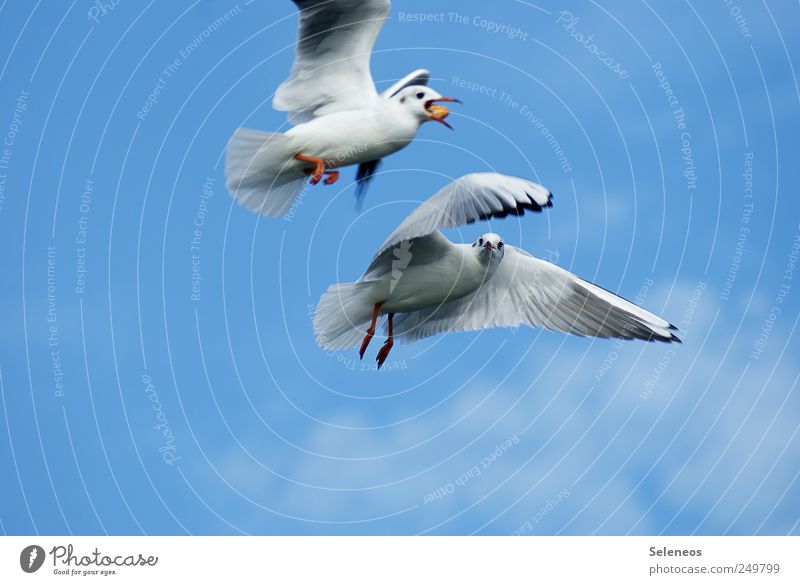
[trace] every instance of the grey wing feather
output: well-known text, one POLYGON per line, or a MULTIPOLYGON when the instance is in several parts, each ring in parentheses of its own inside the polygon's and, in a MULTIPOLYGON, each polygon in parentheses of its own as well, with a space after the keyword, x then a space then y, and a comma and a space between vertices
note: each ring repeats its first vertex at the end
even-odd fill
POLYGON ((668 322, 615 294, 580 278, 559 267, 534 257, 520 249, 507 245, 504 258, 492 278, 472 295, 424 310, 397 315, 394 321, 394 331, 402 340, 411 341, 444 332, 471 331, 495 327, 513 327, 523 325, 544 328, 583 336, 654 340, 672 342, 681 341, 674 334, 675 327, 668 322))
POLYGON ((385 241, 379 250, 378 255, 402 241, 428 234, 443 228, 454 227, 494 217, 504 217, 508 215, 522 215, 526 210, 539 211, 552 205, 552 194, 543 186, 521 178, 495 173, 472 173, 463 176, 447 185, 413 211, 394 231, 385 241))
POLYGON ((295 58, 290 75, 277 90, 273 100, 274 109, 289 112, 291 121, 305 121, 316 115, 358 108, 369 94, 377 98, 369 67, 371 54, 375 41, 389 13, 390 0, 293 0, 300 11, 300 24, 295 58))
POLYGON ((439 232, 437 231, 424 236, 399 242, 395 245, 384 250, 380 254, 376 255, 360 280, 376 279, 392 271, 394 261, 408 261, 404 267, 430 263, 450 252, 454 245, 439 232))

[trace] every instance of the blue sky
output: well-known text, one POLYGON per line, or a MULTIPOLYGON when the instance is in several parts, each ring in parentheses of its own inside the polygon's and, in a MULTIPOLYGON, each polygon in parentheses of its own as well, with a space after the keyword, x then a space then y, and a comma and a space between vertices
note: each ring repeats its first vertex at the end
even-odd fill
POLYGON ((0 7, 0 236, 3 245, 0 446, 0 529, 11 534, 798 534, 800 522, 798 356, 800 209, 796 196, 800 97, 796 72, 798 6, 790 3, 579 2, 563 8, 508 0, 495 3, 398 2, 376 45, 372 74, 381 88, 419 66, 431 69, 437 91, 463 99, 450 118, 455 131, 427 124, 411 146, 385 161, 360 213, 354 208, 353 168, 335 185, 313 187, 289 220, 262 219, 237 206, 225 191, 222 164, 227 139, 237 126, 285 130, 285 115, 271 110, 271 94, 290 69, 296 25, 292 3, 225 1, 97 4, 78 0, 54 6, 4 2, 0 7), (396 347, 381 373, 349 351, 330 353, 316 348, 308 312, 331 282, 357 279, 381 241, 417 203, 463 173, 488 170, 532 178, 554 191, 554 206, 543 213, 450 231, 447 236, 468 241, 491 228, 511 242, 638 302, 679 326, 682 346, 582 339, 531 329, 454 334, 396 347))

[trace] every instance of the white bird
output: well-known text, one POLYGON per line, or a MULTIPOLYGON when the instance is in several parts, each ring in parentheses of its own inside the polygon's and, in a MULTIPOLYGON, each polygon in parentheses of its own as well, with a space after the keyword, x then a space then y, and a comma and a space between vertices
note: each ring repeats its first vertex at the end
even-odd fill
POLYGON ((378 368, 384 363, 396 337, 409 342, 440 333, 525 325, 587 336, 679 342, 670 323, 628 301, 561 268, 505 243, 499 235, 487 232, 471 244, 453 244, 438 229, 454 227, 479 220, 523 214, 525 210, 539 211, 552 205, 550 192, 540 185, 520 178, 491 173, 472 173, 464 176, 446 186, 413 211, 384 242, 358 282, 333 285, 323 294, 315 312, 314 327, 318 345, 326 349, 343 349, 361 344, 360 354, 362 358, 374 334, 379 317, 387 315, 387 339, 377 356, 378 368))
POLYGON ((374 174, 381 159, 407 146, 423 123, 433 120, 450 127, 444 119, 449 109, 435 102, 460 101, 442 95, 427 86, 431 75, 424 68, 414 71, 378 95, 371 76, 369 63, 374 42, 389 13, 391 0, 293 0, 300 10, 300 26, 296 54, 289 78, 280 85, 273 99, 275 109, 288 112, 289 120, 296 125, 284 134, 239 128, 230 139, 226 159, 226 187, 243 206, 263 215, 279 217, 288 211, 309 176, 311 184, 317 184, 325 175, 324 184, 332 184, 339 178, 339 167, 358 164, 356 196, 360 202, 368 181, 374 174))

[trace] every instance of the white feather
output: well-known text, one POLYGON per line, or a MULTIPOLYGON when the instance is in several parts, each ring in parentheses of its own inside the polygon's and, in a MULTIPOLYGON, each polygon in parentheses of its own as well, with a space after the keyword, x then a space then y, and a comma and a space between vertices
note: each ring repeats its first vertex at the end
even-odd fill
POLYGON ((289 138, 285 135, 265 132, 239 127, 230 140, 226 156, 226 187, 240 204, 257 213, 273 217, 279 217, 285 214, 301 191, 306 178, 301 169, 292 158, 289 138))
POLYGON ((294 0, 300 11, 300 22, 296 54, 290 75, 279 87, 273 100, 274 109, 289 112, 292 121, 305 121, 321 114, 358 109, 360 100, 368 95, 377 96, 370 72, 370 58, 373 46, 390 10, 390 0, 294 0))

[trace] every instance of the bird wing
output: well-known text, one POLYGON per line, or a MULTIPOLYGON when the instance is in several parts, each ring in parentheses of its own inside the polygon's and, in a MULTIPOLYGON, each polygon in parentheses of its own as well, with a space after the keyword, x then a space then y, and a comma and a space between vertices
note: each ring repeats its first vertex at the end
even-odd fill
POLYGON ((463 176, 447 185, 415 209, 392 233, 384 242, 376 255, 376 258, 388 249, 392 248, 401 242, 430 234, 440 229, 472 223, 478 220, 524 214, 525 210, 538 211, 552 205, 550 191, 540 185, 521 178, 495 173, 471 173, 463 176))
POLYGON ((377 96, 370 70, 370 59, 373 45, 390 11, 390 0, 294 0, 300 11, 300 26, 295 59, 289 76, 278 89, 273 100, 274 109, 288 112, 291 121, 306 121, 316 116, 363 107, 368 100, 377 96))
POLYGON ((398 92, 406 87, 414 85, 422 85, 427 86, 430 80, 430 72, 425 69, 417 69, 404 77, 380 94, 380 96, 386 99, 390 98, 398 92))
POLYGON ((395 269, 403 270, 409 267, 428 264, 440 259, 451 251, 456 246, 437 230, 427 235, 402 241, 397 245, 384 249, 380 254, 376 255, 360 280, 370 280, 377 279, 395 269))
POLYGON ((408 342, 444 332, 471 331, 495 327, 535 326, 582 336, 671 341, 681 341, 671 332, 676 329, 668 322, 613 293, 584 280, 557 266, 535 257, 520 249, 506 244, 504 258, 491 278, 473 294, 438 306, 395 316, 394 332, 408 342))
POLYGON ((381 160, 377 159, 361 163, 358 167, 356 178, 356 190, 355 194, 356 198, 356 207, 359 211, 361 209, 368 185, 374 177, 381 160))

